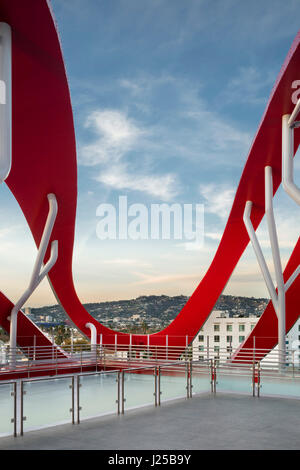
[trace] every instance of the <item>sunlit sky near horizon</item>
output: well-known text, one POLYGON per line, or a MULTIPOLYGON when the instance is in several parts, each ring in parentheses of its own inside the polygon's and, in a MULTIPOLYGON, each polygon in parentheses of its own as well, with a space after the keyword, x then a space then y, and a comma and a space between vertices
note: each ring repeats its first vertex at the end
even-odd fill
MULTIPOLYGON (((51 0, 60 35, 69 83, 74 116, 78 159, 78 203, 73 268, 76 290, 82 302, 128 299, 143 295, 191 295, 210 265, 222 234, 251 143, 260 121, 273 85, 299 27, 299 2, 291 0, 282 1, 198 0, 51 0), (100 240, 95 233, 97 224, 96 209, 101 202, 117 205, 119 195, 128 197, 128 204, 141 203, 148 207, 155 203, 204 204, 204 247, 197 247, 183 240, 100 240)), ((15 302, 28 285, 36 251, 32 238, 20 209, 5 185, 0 188, 0 267, 1 290, 15 302)), ((252 250, 248 247, 225 290, 224 294, 269 297, 252 250)), ((299 209, 280 189, 275 198, 275 207, 282 258, 284 266, 299 236, 299 209)), ((47 282, 43 282, 26 305, 37 306, 55 304, 56 300, 47 282)), ((272 270, 272 264, 265 221, 257 231, 272 270)))

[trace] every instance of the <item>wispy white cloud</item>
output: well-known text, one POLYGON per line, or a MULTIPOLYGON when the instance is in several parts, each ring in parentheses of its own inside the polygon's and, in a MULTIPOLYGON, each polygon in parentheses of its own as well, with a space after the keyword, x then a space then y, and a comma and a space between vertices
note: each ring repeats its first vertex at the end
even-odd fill
POLYGON ((176 281, 194 280, 199 280, 199 274, 167 274, 163 275, 157 274, 152 274, 150 275, 138 272, 136 272, 132 274, 134 274, 142 279, 139 280, 134 282, 134 284, 144 285, 149 284, 158 284, 162 283, 167 284, 176 281))
POLYGON ((218 185, 214 183, 208 184, 202 184, 199 189, 201 195, 204 199, 205 203, 204 207, 206 212, 216 215, 222 219, 226 219, 228 216, 234 199, 235 191, 233 188, 222 185, 218 185))
POLYGON ((152 266, 148 263, 144 262, 139 259, 129 258, 116 258, 112 259, 104 260, 103 263, 109 265, 128 266, 133 266, 137 265, 141 267, 150 267, 152 266))
POLYGON ((170 74, 163 73, 158 75, 141 74, 139 76, 127 78, 123 78, 119 80, 119 85, 123 88, 127 89, 131 94, 144 100, 149 98, 153 93, 154 91, 158 89, 162 86, 168 85, 178 87, 178 85, 181 81, 180 79, 176 78, 170 74))
POLYGON ((206 249, 205 245, 202 243, 198 243, 194 241, 190 242, 184 242, 180 244, 176 244, 177 247, 183 248, 187 251, 205 251, 206 249))
POLYGON ((205 232, 205 237, 210 239, 218 241, 221 240, 222 236, 222 233, 220 232, 205 232))
MULTIPOLYGON (((207 150, 209 155, 214 155, 216 159, 219 153, 224 163, 231 165, 234 161, 230 155, 230 149, 234 158, 237 151, 238 153, 244 155, 249 148, 251 142, 251 138, 249 133, 242 131, 235 125, 220 117, 216 112, 208 110, 204 104, 199 102, 198 108, 189 110, 184 115, 195 123, 199 131, 196 133, 199 147, 199 152, 203 153, 207 150)), ((220 159, 218 157, 216 162, 220 163, 220 159)))
MULTIPOLYGON (((299 236, 299 226, 296 222, 296 219, 292 216, 288 215, 284 215, 284 211, 280 211, 280 213, 275 214, 276 220, 276 229, 279 242, 279 246, 281 251, 286 250, 290 252, 294 249, 296 243, 299 236)), ((257 234, 260 244, 263 248, 270 249, 270 242, 269 233, 266 224, 265 220, 258 229, 257 234)))
POLYGON ((130 172, 125 165, 114 165, 101 172, 95 179, 99 182, 119 190, 130 190, 143 192, 166 201, 171 200, 178 194, 178 186, 176 183, 176 177, 174 174, 156 175, 145 174, 133 172, 130 172))
POLYGON ((124 78, 119 80, 119 85, 123 88, 127 89, 133 96, 138 96, 143 92, 144 88, 140 82, 138 80, 126 79, 125 80, 124 78))
POLYGON ((92 166, 113 161, 114 162, 119 160, 137 144, 139 138, 146 133, 141 129, 121 111, 107 109, 93 111, 86 120, 85 124, 85 128, 90 129, 94 132, 95 137, 90 144, 82 146, 79 151, 79 164, 92 166))
POLYGON ((240 166, 246 156, 251 144, 251 134, 239 128, 239 124, 224 117, 210 107, 202 93, 202 84, 185 78, 173 76, 167 73, 150 75, 145 73, 137 76, 125 77, 113 82, 109 94, 113 91, 121 96, 127 113, 121 110, 103 110, 92 113, 86 123, 87 129, 95 131, 95 137, 91 143, 79 148, 80 164, 94 164, 98 161, 102 162, 109 158, 119 158, 126 155, 130 157, 130 152, 137 151, 155 163, 167 161, 171 159, 201 163, 209 162, 213 165, 240 166), (138 116, 139 120, 133 120, 131 116, 138 116))
POLYGON ((202 162, 208 159, 216 164, 236 165, 236 156, 242 157, 246 155, 251 143, 251 134, 240 129, 238 124, 223 116, 209 106, 201 92, 202 88, 201 81, 196 83, 190 80, 173 76, 169 74, 151 76, 147 75, 119 80, 119 84, 128 91, 140 108, 147 109, 148 114, 154 114, 159 117, 158 121, 151 126, 152 150, 156 148, 164 149, 164 154, 170 154, 193 161, 201 156, 202 162), (160 105, 161 109, 159 115, 156 108, 157 104, 162 102, 157 98, 166 93, 170 100, 168 112, 164 113, 164 108, 160 105))
POLYGON ((248 66, 240 67, 235 74, 223 88, 218 98, 219 104, 230 104, 235 103, 251 105, 261 105, 265 104, 267 100, 276 77, 275 71, 270 70, 258 69, 251 65, 248 66))
POLYGON ((145 151, 148 145, 143 139, 151 132, 138 125, 123 112, 119 110, 98 110, 92 112, 86 120, 85 127, 93 131, 95 137, 92 142, 80 148, 79 155, 81 165, 90 166, 101 167, 101 171, 93 178, 97 181, 113 189, 122 190, 140 191, 163 200, 170 200, 178 194, 179 183, 175 174, 171 173, 153 173, 147 169, 141 171, 128 156, 131 151, 145 151))
MULTIPOLYGON (((16 227, 5 227, 0 229, 0 238, 2 238, 2 239, 8 236, 15 231, 16 227)), ((17 227, 18 229, 21 227, 17 227)))

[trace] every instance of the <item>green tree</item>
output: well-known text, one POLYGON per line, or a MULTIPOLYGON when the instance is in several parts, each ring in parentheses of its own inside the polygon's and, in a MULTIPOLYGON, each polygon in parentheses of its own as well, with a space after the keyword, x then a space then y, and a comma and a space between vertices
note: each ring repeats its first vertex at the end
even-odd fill
POLYGON ((67 339, 68 341, 71 335, 69 329, 65 327, 66 326, 62 324, 62 325, 57 326, 54 331, 54 335, 55 343, 58 345, 63 345, 67 339))
POLYGON ((147 334, 149 331, 149 327, 146 321, 143 320, 141 324, 141 327, 143 334, 147 334))

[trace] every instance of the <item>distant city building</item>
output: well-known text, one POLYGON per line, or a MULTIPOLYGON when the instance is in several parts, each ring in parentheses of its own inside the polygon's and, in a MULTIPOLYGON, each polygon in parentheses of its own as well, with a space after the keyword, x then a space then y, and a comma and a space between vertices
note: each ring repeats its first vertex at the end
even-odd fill
MULTIPOLYGON (((223 311, 214 310, 195 338, 192 344, 193 348, 193 360, 203 360, 209 357, 211 359, 220 357, 224 360, 230 358, 232 354, 246 339, 260 318, 255 315, 247 317, 233 317, 225 316, 223 311)), ((293 363, 298 366, 300 365, 300 316, 286 335, 287 363, 293 363)), ((278 357, 278 345, 261 361, 265 364, 275 362, 278 357)))
POLYGON ((289 350, 289 358, 290 362, 292 361, 295 365, 299 366, 300 364, 300 318, 299 316, 297 320, 289 332, 287 333, 286 338, 286 348, 288 352, 289 350))
POLYGON ((255 326, 259 318, 255 315, 247 317, 231 317, 223 311, 214 310, 193 341, 193 360, 203 360, 207 358, 209 353, 210 358, 218 357, 222 352, 222 357, 230 358, 232 352, 240 346, 255 326))

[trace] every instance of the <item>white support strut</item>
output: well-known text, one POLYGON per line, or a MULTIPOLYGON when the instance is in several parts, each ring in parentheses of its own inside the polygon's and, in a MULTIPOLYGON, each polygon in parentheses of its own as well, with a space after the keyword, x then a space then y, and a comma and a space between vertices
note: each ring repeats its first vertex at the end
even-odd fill
POLYGON ((0 22, 0 184, 5 181, 10 172, 12 157, 12 66, 11 31, 11 27, 6 23, 0 22))
POLYGON ((271 248, 277 286, 277 306, 278 328, 278 344, 280 363, 282 364, 284 360, 286 348, 285 338, 286 332, 286 319, 285 296, 285 290, 282 267, 278 240, 274 215, 273 204, 273 189, 272 168, 269 166, 265 166, 265 209, 271 248))
POLYGON ((299 99, 291 116, 287 114, 282 117, 282 181, 283 187, 287 194, 300 206, 300 190, 294 182, 294 131, 295 127, 298 127, 299 123, 295 121, 296 118, 300 110, 300 99, 299 99))
MULTIPOLYGON (((265 169, 265 207, 272 254, 274 264, 277 287, 277 293, 258 241, 250 218, 253 203, 249 201, 246 202, 243 219, 264 278, 278 319, 278 337, 279 359, 282 366, 284 360, 285 348, 286 317, 285 294, 300 273, 300 264, 295 270, 288 280, 284 283, 280 254, 273 208, 273 193, 272 168, 268 165, 265 169)), ((294 183, 294 129, 300 126, 300 122, 296 120, 300 110, 300 99, 299 99, 291 115, 287 114, 282 116, 282 185, 287 194, 300 206, 300 188, 294 183)))
POLYGON ((286 292, 293 283, 297 277, 300 273, 300 265, 298 265, 294 272, 286 282, 285 285, 285 290, 286 292))
POLYGON ((97 331, 96 326, 92 323, 89 322, 85 324, 85 327, 90 329, 91 333, 91 348, 94 349, 97 345, 97 331))
POLYGON ((280 369, 283 367, 285 354, 285 293, 278 289, 278 296, 275 288, 266 262, 260 246, 253 226, 250 217, 253 204, 252 201, 247 201, 245 207, 243 219, 251 242, 255 253, 268 290, 273 304, 274 309, 278 319, 278 342, 279 356, 278 360, 280 369))
POLYGON ((277 293, 275 287, 262 251, 260 246, 253 226, 251 221, 252 201, 247 201, 245 207, 243 219, 251 242, 259 264, 275 310, 278 320, 278 336, 279 364, 282 368, 285 361, 285 355, 286 347, 285 343, 286 325, 286 319, 285 296, 286 292, 292 284, 300 272, 300 266, 298 266, 294 273, 289 278, 285 284, 284 281, 280 255, 278 239, 276 229, 273 206, 273 192, 272 169, 270 166, 265 166, 265 208, 273 260, 277 287, 277 293))
POLYGON ((29 298, 57 261, 58 253, 58 241, 56 240, 52 241, 50 255, 49 259, 45 265, 43 266, 44 259, 56 218, 58 209, 55 194, 48 194, 49 210, 48 215, 43 232, 39 247, 30 282, 28 287, 14 306, 8 319, 10 320, 10 345, 12 356, 12 363, 14 361, 17 333, 17 317, 18 313, 24 304, 29 298))
POLYGON ((90 329, 91 333, 91 356, 92 360, 95 360, 97 364, 97 329, 95 325, 93 323, 89 322, 85 324, 86 329, 87 328, 90 329))
POLYGON ((251 242, 261 270, 270 296, 273 303, 276 314, 278 309, 277 306, 277 294, 267 265, 262 251, 260 246, 254 229, 251 220, 251 214, 253 205, 252 201, 247 201, 245 207, 243 219, 245 225, 251 242))

